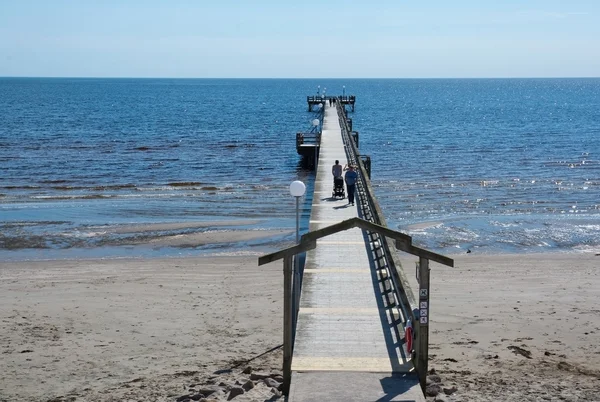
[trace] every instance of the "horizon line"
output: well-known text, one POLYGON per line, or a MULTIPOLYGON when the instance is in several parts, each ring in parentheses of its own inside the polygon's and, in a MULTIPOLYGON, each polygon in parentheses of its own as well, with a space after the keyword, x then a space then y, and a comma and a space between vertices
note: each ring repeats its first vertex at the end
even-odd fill
POLYGON ((5 76, 0 76, 0 79, 12 78, 31 79, 155 79, 208 80, 212 79, 233 80, 433 80, 446 79, 450 80, 473 79, 598 79, 600 76, 525 76, 503 77, 486 76, 478 77, 384 77, 292 77, 171 77, 165 76, 147 77, 125 76, 28 76, 9 75, 5 76))

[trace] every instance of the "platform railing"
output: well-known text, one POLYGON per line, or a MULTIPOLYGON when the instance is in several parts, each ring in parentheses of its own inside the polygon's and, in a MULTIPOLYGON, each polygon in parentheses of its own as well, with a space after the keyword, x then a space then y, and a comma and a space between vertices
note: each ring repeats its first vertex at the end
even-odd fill
POLYGON ((298 132, 296 135, 296 146, 298 147, 305 144, 313 145, 318 146, 320 145, 321 133, 319 132, 298 132))

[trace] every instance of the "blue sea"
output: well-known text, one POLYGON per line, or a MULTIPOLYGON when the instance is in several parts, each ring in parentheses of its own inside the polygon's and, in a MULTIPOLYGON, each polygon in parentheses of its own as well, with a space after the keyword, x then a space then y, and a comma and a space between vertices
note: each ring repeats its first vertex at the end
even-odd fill
POLYGON ((91 257, 95 258, 187 256, 231 252, 264 252, 294 241, 293 233, 273 240, 191 247, 139 247, 140 239, 223 229, 219 227, 173 228, 150 234, 105 229, 142 224, 192 222, 241 221, 226 230, 295 229, 295 204, 288 190, 291 180, 305 180, 309 193, 302 203, 302 231, 308 230, 313 173, 303 167, 295 149, 295 132, 309 130, 314 115, 307 111, 306 96, 316 94, 318 86, 329 95, 353 94, 357 96, 356 112, 350 113, 355 130, 360 132, 360 151, 372 157, 372 182, 389 227, 411 234, 417 245, 444 254, 466 253, 600 252, 600 79, 320 79, 293 80, 273 79, 110 79, 0 78, 0 261, 91 257))

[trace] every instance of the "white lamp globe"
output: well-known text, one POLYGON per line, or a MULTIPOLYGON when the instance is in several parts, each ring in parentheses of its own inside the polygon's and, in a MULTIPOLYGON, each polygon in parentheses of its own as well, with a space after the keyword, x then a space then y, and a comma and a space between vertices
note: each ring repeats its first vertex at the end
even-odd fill
POLYGON ((319 109, 322 109, 323 105, 322 103, 319 103, 318 106, 319 109))
POLYGON ((316 127, 317 126, 319 125, 319 121, 318 119, 314 119, 313 121, 312 119, 312 125, 316 127))
POLYGON ((305 184, 301 181, 296 180, 298 181, 293 181, 290 185, 290 194, 295 197, 300 197, 304 195, 306 189, 305 184))

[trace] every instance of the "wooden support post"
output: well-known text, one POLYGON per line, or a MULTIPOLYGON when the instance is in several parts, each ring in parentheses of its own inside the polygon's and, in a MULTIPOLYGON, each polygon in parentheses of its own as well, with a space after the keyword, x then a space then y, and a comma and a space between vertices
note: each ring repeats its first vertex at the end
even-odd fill
MULTIPOLYGON (((294 255, 293 273, 292 296, 293 302, 292 313, 293 311, 292 320, 292 345, 295 341, 296 329, 298 318, 299 307, 300 297, 300 285, 301 281, 300 276, 300 267, 299 254, 294 255)), ((293 347, 292 352, 293 354, 293 347)))
POLYGON ((293 341, 293 332, 292 327, 293 323, 292 296, 292 269, 293 263, 292 256, 288 256, 284 258, 284 311, 283 350, 283 393, 288 396, 291 380, 291 365, 293 341))
POLYGON ((419 257, 419 316, 417 336, 415 345, 416 347, 416 368, 422 390, 425 392, 426 388, 426 382, 428 367, 428 347, 430 307, 429 304, 430 277, 429 260, 423 257, 419 257))

